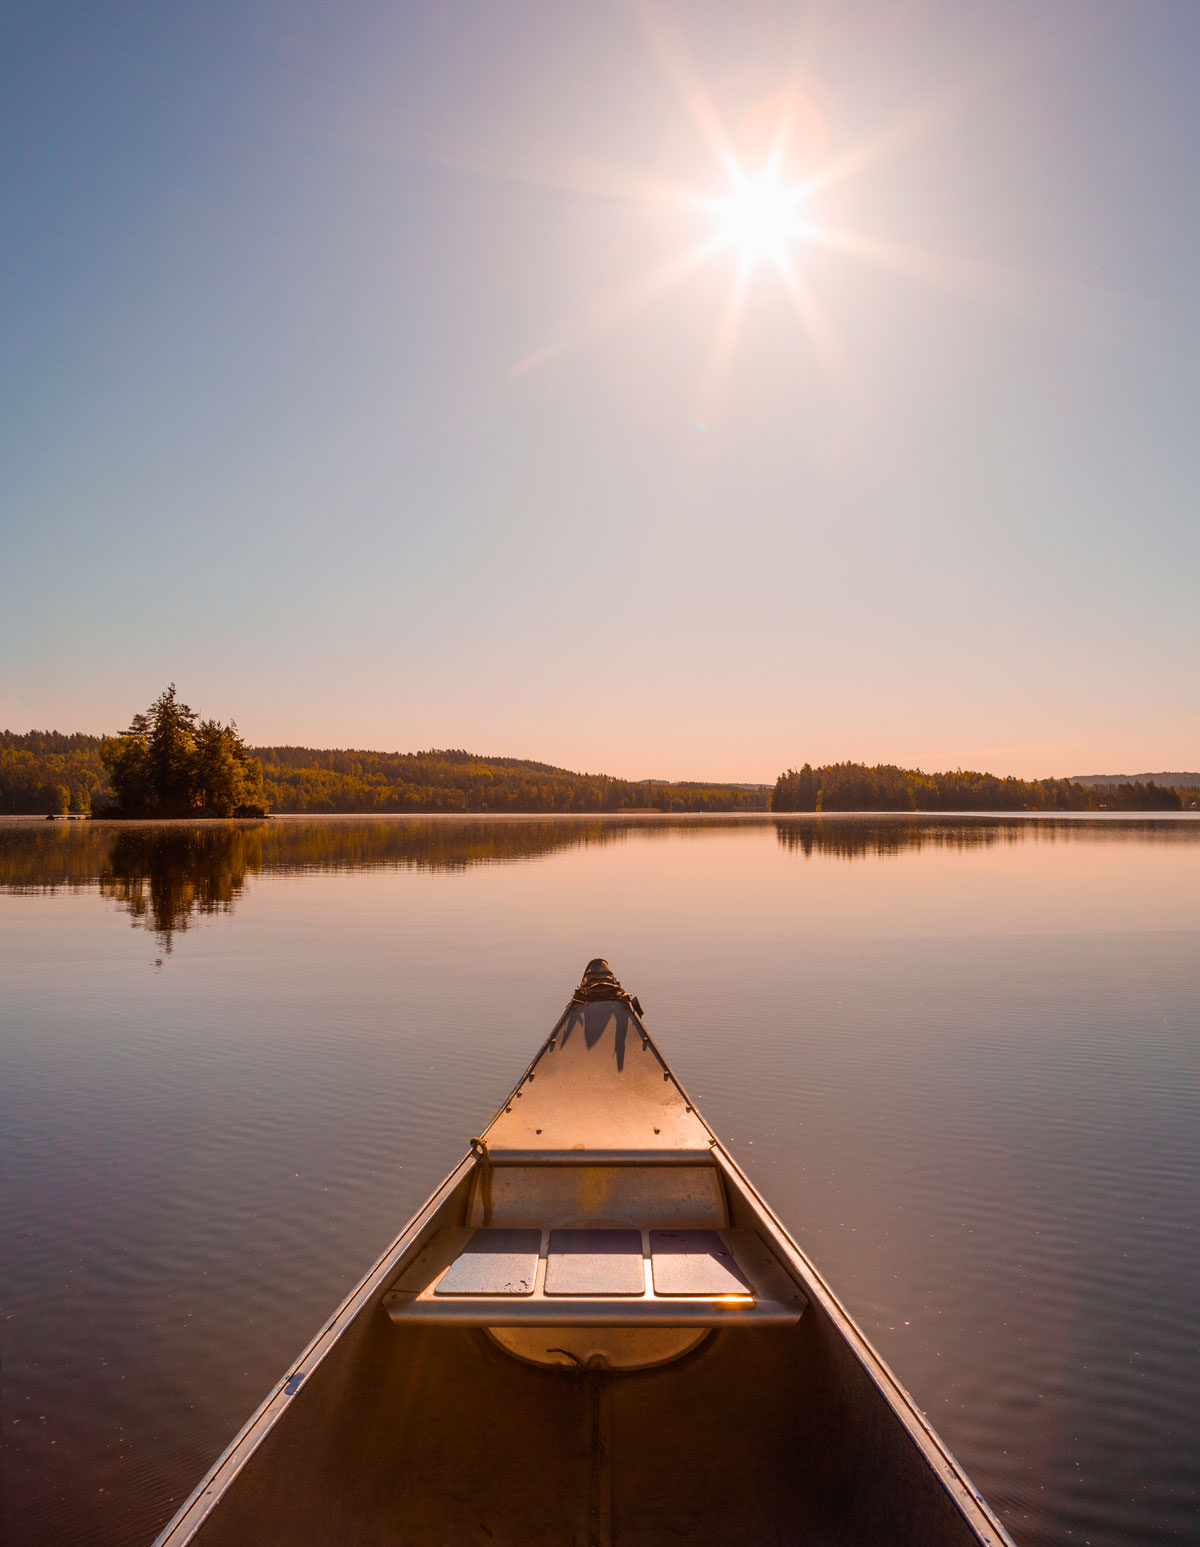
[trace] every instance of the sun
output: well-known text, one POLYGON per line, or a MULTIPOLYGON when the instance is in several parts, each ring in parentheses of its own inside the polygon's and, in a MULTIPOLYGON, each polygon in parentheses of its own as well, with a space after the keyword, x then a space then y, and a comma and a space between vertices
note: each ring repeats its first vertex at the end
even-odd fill
POLYGON ((716 248, 732 250, 747 270, 765 258, 779 267, 786 265, 791 250, 804 235, 805 225, 802 216, 803 189, 783 185, 774 171, 768 171, 754 179, 739 168, 731 179, 732 189, 725 197, 706 200, 706 205, 716 224, 713 243, 716 248))
MULTIPOLYGON (((549 185, 639 207, 672 233, 659 261, 601 300, 559 336, 528 352, 510 368, 513 379, 535 370, 585 337, 599 333, 669 293, 681 290, 697 272, 711 267, 726 270, 727 294, 716 315, 710 361, 702 373, 705 384, 716 378, 734 353, 753 296, 758 313, 781 301, 795 313, 814 361, 832 375, 845 370, 844 351, 822 303, 821 286, 834 253, 908 276, 963 288, 972 281, 932 255, 830 224, 830 191, 908 143, 914 131, 907 118, 829 157, 823 116, 799 85, 786 85, 740 112, 736 130, 730 126, 678 38, 651 21, 646 22, 649 37, 705 149, 712 169, 706 186, 645 171, 593 167, 586 175, 546 174, 549 185), (687 230, 681 247, 673 244, 687 230)), ((526 170, 511 176, 528 181, 526 170)))

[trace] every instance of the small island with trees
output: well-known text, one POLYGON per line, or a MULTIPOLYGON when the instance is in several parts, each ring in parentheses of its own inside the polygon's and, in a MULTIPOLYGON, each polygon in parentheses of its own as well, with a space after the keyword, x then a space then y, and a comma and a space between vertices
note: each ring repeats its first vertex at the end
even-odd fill
POLYGON ((264 817, 262 763, 249 752, 232 721, 227 726, 216 720, 203 720, 179 699, 173 682, 145 712, 135 715, 127 730, 117 737, 103 739, 99 756, 109 776, 113 802, 103 814, 121 817, 158 818, 201 817, 264 817))

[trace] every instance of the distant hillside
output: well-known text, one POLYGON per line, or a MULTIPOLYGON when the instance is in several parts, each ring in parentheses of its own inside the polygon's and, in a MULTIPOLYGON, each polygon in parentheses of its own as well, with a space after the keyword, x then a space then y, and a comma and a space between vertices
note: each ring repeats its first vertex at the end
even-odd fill
POLYGON ((302 746, 281 745, 254 747, 254 754, 262 760, 280 766, 345 768, 347 761, 354 762, 366 758, 402 763, 430 760, 459 765, 478 764, 543 773, 562 773, 567 771, 554 766, 530 760, 499 756, 474 754, 460 749, 429 750, 411 753, 389 752, 361 749, 319 749, 302 746))
POLYGON ((675 812, 767 810, 768 787, 624 780, 601 774, 579 773, 528 760, 475 754, 459 749, 403 753, 288 747, 255 747, 254 752, 263 762, 266 798, 273 810, 288 812, 597 812, 642 809, 675 812))
POLYGON ((661 785, 681 789, 699 789, 717 787, 742 791, 761 792, 768 792, 774 787, 770 784, 752 783, 729 783, 722 781, 672 781, 654 778, 642 780, 637 782, 649 785, 661 785))
POLYGON ((1128 783, 1146 784, 1152 782, 1158 786, 1182 789, 1200 789, 1200 772, 1158 772, 1160 773, 1076 775, 1071 777, 1071 782, 1097 787, 1105 787, 1128 783))
MULTIPOLYGON (((267 746, 248 749, 263 765, 265 798, 269 808, 279 812, 412 813, 459 812, 593 813, 644 809, 677 813, 767 810, 769 787, 699 782, 631 781, 600 774, 579 773, 528 759, 476 754, 460 749, 404 753, 354 749, 319 749, 295 746, 267 746)), ((79 733, 1 731, 0 736, 0 814, 43 814, 50 810, 101 811, 114 800, 108 773, 100 757, 103 738, 79 733)))

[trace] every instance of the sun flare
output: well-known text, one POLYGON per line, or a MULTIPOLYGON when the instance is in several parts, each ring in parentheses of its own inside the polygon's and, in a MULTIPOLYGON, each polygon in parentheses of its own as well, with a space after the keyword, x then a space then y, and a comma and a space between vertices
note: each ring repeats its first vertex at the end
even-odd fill
POLYGON ((978 288, 972 275, 936 256, 872 238, 829 222, 829 191, 860 174, 869 165, 904 148, 925 118, 913 114, 830 158, 823 118, 806 91, 793 82, 743 109, 734 130, 692 62, 683 40, 651 20, 645 20, 649 39, 711 159, 711 180, 706 188, 655 175, 607 170, 561 181, 572 194, 593 191, 606 200, 618 197, 655 213, 684 217, 689 234, 683 245, 595 306, 574 328, 528 352, 510 369, 514 379, 533 371, 585 336, 598 333, 689 282, 690 276, 712 265, 727 272, 728 294, 715 319, 711 356, 701 375, 707 393, 735 351, 747 312, 781 301, 793 311, 814 361, 832 377, 844 371, 843 348, 821 300, 821 282, 833 253, 945 287, 978 288))
POLYGON ((804 234, 804 223, 801 217, 801 190, 781 185, 776 176, 768 173, 755 180, 742 173, 736 180, 732 192, 724 198, 707 201, 716 222, 715 242, 721 248, 733 250, 746 268, 763 259, 772 259, 778 266, 786 261, 788 252, 804 234))

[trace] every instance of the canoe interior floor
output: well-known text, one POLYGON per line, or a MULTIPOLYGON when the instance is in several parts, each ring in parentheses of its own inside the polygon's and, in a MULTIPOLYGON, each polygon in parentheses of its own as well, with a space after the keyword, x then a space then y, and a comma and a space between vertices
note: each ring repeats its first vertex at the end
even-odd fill
POLYGON ((926 1484, 909 1444, 894 1423, 872 1419, 879 1394, 861 1389, 861 1371, 821 1317, 807 1315, 792 1327, 733 1328, 713 1333, 696 1352, 660 1369, 618 1373, 535 1366, 508 1356, 480 1329, 415 1324, 399 1327, 378 1306, 352 1329, 338 1357, 316 1370, 196 1537, 201 1547, 327 1544, 347 1547, 657 1547, 675 1541, 694 1547, 782 1547, 800 1543, 881 1543, 926 1547, 970 1541, 954 1511, 926 1484), (931 1508, 942 1526, 930 1532, 931 1508), (919 1538, 906 1524, 920 1519, 919 1538))

